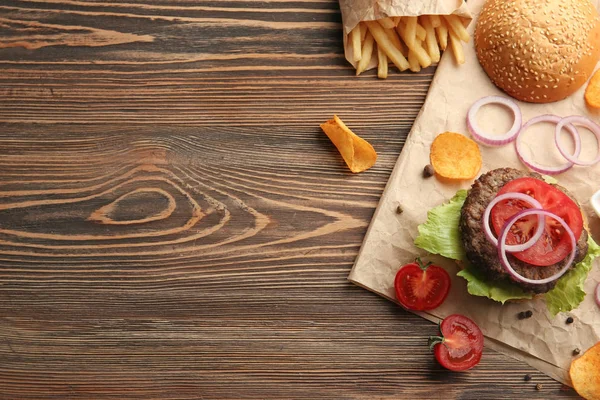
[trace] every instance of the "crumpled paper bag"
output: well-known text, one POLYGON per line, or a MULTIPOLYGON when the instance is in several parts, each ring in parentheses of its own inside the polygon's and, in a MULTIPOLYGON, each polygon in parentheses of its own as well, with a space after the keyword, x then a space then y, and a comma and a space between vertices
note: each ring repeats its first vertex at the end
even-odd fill
MULTIPOLYGON (((460 189, 468 189, 473 182, 443 183, 435 178, 422 179, 423 167, 429 163, 429 147, 436 135, 445 131, 453 131, 467 134, 466 115, 469 108, 479 98, 489 95, 507 96, 493 85, 479 64, 472 41, 465 45, 465 64, 458 66, 453 62, 451 54, 444 54, 437 70, 425 103, 409 135, 383 194, 349 278, 354 283, 394 301, 395 297, 393 283, 396 272, 401 266, 425 254, 414 245, 418 225, 426 220, 428 210, 447 201, 460 189), (404 210, 402 214, 395 212, 399 204, 404 210)), ((455 275, 459 268, 453 261, 436 256, 426 258, 444 267, 452 276, 452 288, 444 304, 436 309, 419 315, 435 322, 453 313, 460 313, 473 319, 481 328, 486 338, 486 346, 523 361, 561 382, 570 385, 568 370, 575 348, 585 350, 600 340, 600 310, 594 301, 593 290, 600 281, 600 260, 596 259, 585 284, 586 298, 577 310, 552 317, 541 298, 502 305, 486 298, 472 296, 467 293, 466 281, 455 275), (518 321, 517 313, 532 309, 534 317, 518 321), (564 322, 571 315, 575 322, 568 325, 564 322)), ((574 194, 588 220, 592 236, 600 244, 600 219, 593 211, 590 203, 591 195, 600 188, 600 164, 592 167, 577 166, 557 176, 559 183, 574 194)), ((542 114, 571 115, 585 115, 600 123, 600 113, 587 109, 583 97, 585 86, 564 101, 546 104, 536 104, 517 102, 522 110, 524 121, 542 114)), ((481 146, 483 161, 482 173, 501 167, 511 167, 526 170, 517 157, 513 145, 496 148, 481 146)), ((528 135, 529 149, 536 152, 537 159, 541 164, 554 165, 561 161, 553 144, 553 133, 539 133, 544 136, 528 135)), ((480 110, 479 116, 487 127, 511 125, 513 121, 504 114, 498 114, 498 106, 480 110)), ((590 159, 594 157, 598 144, 590 133, 582 135, 582 157, 590 159)), ((469 0, 469 6, 476 18, 485 0, 469 0)), ((476 26, 473 22, 468 28, 471 34, 476 26)), ((600 8, 600 0, 594 0, 595 5, 600 8)))
MULTIPOLYGON (((361 21, 367 21, 376 20, 387 17, 431 15, 448 15, 455 14, 463 18, 464 21, 469 22, 472 20, 472 16, 464 0, 339 0, 342 17, 344 46, 346 59, 356 68, 357 62, 353 61, 353 51, 352 47, 348 42, 348 35, 353 28, 361 21)), ((375 68, 376 64, 376 57, 373 57, 367 69, 375 68)))

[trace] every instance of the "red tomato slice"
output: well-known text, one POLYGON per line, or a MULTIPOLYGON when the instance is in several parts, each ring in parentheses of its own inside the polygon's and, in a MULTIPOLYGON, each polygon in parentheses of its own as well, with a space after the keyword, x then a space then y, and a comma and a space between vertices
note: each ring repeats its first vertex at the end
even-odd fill
POLYGON ((419 311, 430 310, 436 308, 443 303, 448 294, 450 287, 450 278, 447 272, 442 268, 431 264, 423 265, 420 259, 417 259, 415 263, 408 264, 400 268, 395 278, 395 290, 397 299, 403 307, 410 310, 419 311))
MULTIPOLYGON (((563 192, 541 180, 529 177, 514 180, 504 185, 497 195, 513 192, 523 193, 531 196, 538 200, 544 209, 551 212, 564 219, 571 229, 578 241, 583 229, 583 217, 577 204, 563 192)), ((559 223, 554 219, 546 218, 545 232, 535 245, 525 251, 512 253, 518 259, 532 265, 541 266, 552 265, 564 259, 572 251, 569 237, 559 223)), ((491 222, 496 235, 499 235, 505 223, 518 212, 531 207, 523 202, 516 200, 509 200, 500 203, 493 208, 491 214, 491 222)), ((507 244, 514 244, 525 243, 535 232, 537 224, 537 216, 530 216, 516 222, 507 237, 507 244)))
POLYGON ((472 368, 479 363, 482 355, 483 347, 483 334, 477 325, 470 319, 462 315, 454 314, 445 318, 440 325, 441 337, 430 337, 429 342, 433 348, 436 359, 443 367, 453 371, 464 371, 472 368))

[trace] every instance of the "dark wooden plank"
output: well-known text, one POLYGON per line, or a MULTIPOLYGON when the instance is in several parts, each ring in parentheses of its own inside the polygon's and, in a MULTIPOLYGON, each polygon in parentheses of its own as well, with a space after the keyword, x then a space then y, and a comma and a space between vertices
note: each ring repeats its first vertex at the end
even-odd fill
POLYGON ((122 3, 67 0, 0 2, 0 398, 400 398, 474 399, 574 397, 574 393, 527 366, 489 350, 479 366, 467 374, 451 374, 437 366, 425 343, 437 327, 351 284, 346 279, 380 195, 412 123, 423 103, 434 68, 417 75, 395 73, 384 83, 369 73, 356 79, 341 53, 341 20, 336 1, 141 1, 122 3), (353 176, 317 125, 336 112, 379 151, 377 166, 363 174, 353 176), (526 372, 533 375, 532 382, 522 382, 526 372))

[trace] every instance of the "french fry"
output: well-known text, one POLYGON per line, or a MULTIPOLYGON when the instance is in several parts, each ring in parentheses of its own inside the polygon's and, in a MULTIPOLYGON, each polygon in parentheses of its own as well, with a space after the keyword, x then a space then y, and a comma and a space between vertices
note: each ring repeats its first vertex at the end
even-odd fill
POLYGON ((427 51, 432 61, 432 62, 436 63, 440 61, 440 53, 438 45, 435 34, 435 30, 431 21, 431 18, 427 16, 421 16, 421 21, 427 33, 425 41, 427 51))
POLYGON ((386 55, 383 51, 379 46, 377 46, 378 64, 378 78, 382 79, 386 79, 388 76, 388 60, 386 55))
POLYGON ((455 33, 457 37, 461 40, 465 42, 469 42, 470 36, 459 17, 455 15, 448 15, 443 17, 447 21, 449 30, 455 33))
POLYGON ((451 48, 455 58, 457 64, 464 64, 465 61, 464 52, 461 41, 455 33, 454 31, 450 30, 449 31, 449 39, 451 48))
POLYGON ((417 22, 416 29, 416 36, 420 41, 424 41, 426 37, 426 31, 422 25, 417 22))
POLYGON ((439 15, 430 15, 429 18, 431 21, 432 26, 435 28, 439 27, 441 24, 441 20, 439 15))
POLYGON ((419 72, 421 69, 420 65, 415 52, 411 50, 409 50, 408 60, 409 64, 410 67, 409 67, 412 72, 419 72))
POLYGON ((387 17, 385 18, 380 19, 377 21, 381 26, 386 29, 391 29, 395 27, 396 25, 392 19, 393 18, 387 17))
POLYGON ((408 57, 408 52, 394 29, 384 29, 385 32, 388 37, 395 47, 401 52, 404 57, 408 57))
POLYGON ((361 59, 358 64, 356 70, 356 74, 357 76, 366 70, 370 61, 371 61, 374 43, 373 35, 369 32, 367 32, 365 40, 362 49, 361 59))
POLYGON ((407 60, 397 48, 393 44, 387 36, 384 30, 377 22, 373 21, 366 21, 365 23, 378 45, 390 60, 402 71, 403 71, 409 68, 409 65, 407 60))
POLYGON ((364 41, 366 37, 367 30, 367 26, 362 22, 359 23, 360 27, 361 37, 361 42, 365 42, 364 41))
POLYGON ((416 36, 417 24, 417 17, 404 17, 403 20, 405 27, 404 31, 406 32, 403 39, 408 48, 412 48, 414 45, 416 36))
POLYGON ((404 41, 408 48, 415 53, 415 57, 416 57, 420 65, 425 68, 431 65, 432 62, 430 57, 417 40, 413 40, 411 45, 409 45, 408 36, 408 26, 403 26, 405 25, 401 24, 396 28, 400 36, 404 41))
POLYGON ((416 50, 412 50, 417 54, 418 61, 419 59, 421 67, 426 68, 432 64, 433 62, 426 49, 426 42, 420 42, 416 48, 416 50))
POLYGON ((356 62, 360 61, 362 52, 361 47, 361 39, 360 24, 357 24, 352 30, 350 33, 350 38, 352 46, 353 52, 353 60, 356 62))
POLYGON ((444 20, 440 20, 441 23, 439 27, 436 28, 437 38, 438 36, 438 42, 441 50, 446 50, 448 42, 448 29, 446 25, 444 20))

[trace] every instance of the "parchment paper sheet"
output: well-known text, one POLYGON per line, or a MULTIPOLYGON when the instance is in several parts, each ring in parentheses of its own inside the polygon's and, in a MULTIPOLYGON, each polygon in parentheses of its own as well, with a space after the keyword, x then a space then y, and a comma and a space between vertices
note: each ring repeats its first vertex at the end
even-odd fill
MULTIPOLYGON (((459 188, 470 188, 472 181, 452 184, 443 183, 435 178, 423 179, 422 168, 429 163, 429 147, 435 136, 445 131, 454 131, 468 135, 466 116, 468 108, 479 98, 489 95, 505 95, 492 84, 479 65, 472 40, 465 48, 466 64, 456 67, 451 53, 444 54, 433 81, 425 103, 411 131, 381 199, 349 278, 352 282, 391 300, 395 298, 393 285, 394 277, 400 266, 413 260, 417 255, 426 255, 413 245, 417 232, 417 225, 425 221, 428 210, 449 200, 459 188), (404 212, 397 215, 396 208, 401 203, 404 212)), ((418 313, 433 322, 454 313, 460 313, 473 319, 481 328, 486 338, 486 346, 521 360, 563 383, 570 385, 568 370, 575 347, 585 350, 600 340, 600 311, 593 299, 593 290, 600 280, 599 259, 596 260, 584 287, 588 294, 579 308, 569 313, 576 321, 570 325, 565 324, 566 314, 560 314, 552 319, 542 299, 502 305, 486 298, 467 295, 466 280, 455 276, 459 269, 452 261, 436 256, 427 258, 446 268, 452 277, 452 290, 442 306, 428 313, 418 313), (531 309, 534 313, 531 319, 517 320, 516 313, 531 309)), ((600 188, 600 164, 593 167, 575 167, 557 177, 559 183, 569 189, 580 202, 596 241, 600 243, 600 219, 594 214, 590 204, 591 195, 600 188)), ((564 101, 540 105, 519 102, 525 121, 542 114, 554 114, 565 116, 576 114, 585 115, 600 123, 600 113, 586 109, 582 89, 564 101)), ((500 167, 526 168, 519 162, 513 145, 498 148, 481 147, 483 162, 481 173, 500 167)), ((540 162, 556 163, 558 159, 553 144, 553 133, 542 130, 525 135, 540 162)), ((481 109, 478 120, 487 127, 512 125, 512 120, 492 106, 481 109)), ((598 146, 589 132, 583 134, 583 157, 591 158, 598 146)), ((485 0, 469 0, 469 7, 476 18, 485 0)), ((475 19, 468 28, 471 34, 475 27, 475 19)), ((600 7, 600 0, 594 0, 596 7, 600 7)))
MULTIPOLYGON (((353 60, 353 51, 352 47, 348 42, 348 34, 359 22, 375 20, 387 17, 431 15, 446 15, 455 14, 461 17, 466 21, 471 21, 472 17, 464 0, 339 0, 343 24, 343 35, 345 54, 346 58, 355 68, 357 63, 353 60)), ((367 69, 374 68, 377 64, 377 54, 375 51, 367 69)))

